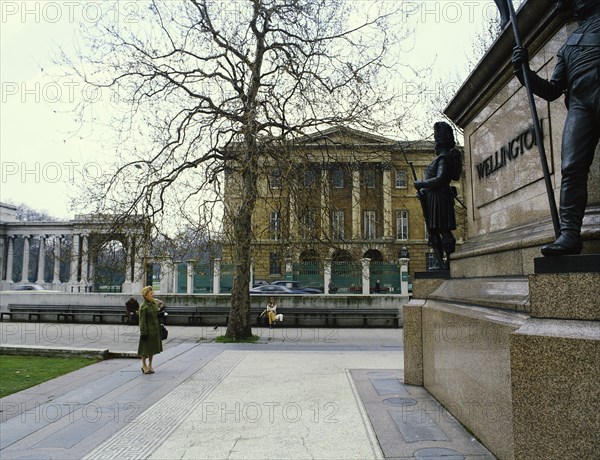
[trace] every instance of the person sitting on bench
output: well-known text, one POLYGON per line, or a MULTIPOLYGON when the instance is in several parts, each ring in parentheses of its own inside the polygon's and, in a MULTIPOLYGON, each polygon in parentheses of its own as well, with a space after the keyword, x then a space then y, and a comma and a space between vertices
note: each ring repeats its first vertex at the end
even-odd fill
POLYGON ((135 298, 131 297, 125 304, 127 313, 127 323, 137 325, 139 321, 139 302, 135 298))
POLYGON ((283 322, 283 314, 277 314, 277 305, 275 299, 272 297, 270 297, 267 304, 267 308, 265 310, 261 315, 262 316, 266 314, 268 319, 269 327, 272 327, 275 322, 283 322))

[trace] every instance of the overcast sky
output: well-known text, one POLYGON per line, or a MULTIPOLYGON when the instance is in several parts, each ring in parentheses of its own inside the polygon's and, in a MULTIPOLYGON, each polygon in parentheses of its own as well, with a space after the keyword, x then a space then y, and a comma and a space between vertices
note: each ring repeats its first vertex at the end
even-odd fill
MULTIPOLYGON (((62 72, 52 64, 59 46, 71 53, 78 23, 90 24, 105 4, 99 1, 14 1, 4 0, 0 2, 1 12, 0 35, 0 77, 2 88, 2 99, 0 113, 0 160, 1 166, 0 201, 24 203, 35 209, 44 210, 59 218, 73 218, 69 206, 69 196, 74 194, 71 184, 85 176, 89 179, 110 167, 104 159, 107 155, 97 131, 91 136, 85 126, 74 135, 70 134, 76 129, 69 107, 81 97, 94 97, 82 92, 82 86, 57 82, 53 76, 62 72)), ((493 0, 428 0, 424 1, 406 1, 403 8, 407 27, 415 27, 415 35, 401 45, 407 63, 418 68, 434 63, 427 92, 440 91, 438 79, 454 80, 467 76, 469 58, 473 53, 475 34, 482 31, 483 23, 491 21, 497 13, 493 0)), ((146 1, 122 0, 123 22, 128 15, 134 15, 137 8, 147 5, 146 1)), ((428 95, 409 82, 405 87, 406 97, 427 103, 428 95)), ((462 81, 448 81, 447 87, 456 87, 462 81)))

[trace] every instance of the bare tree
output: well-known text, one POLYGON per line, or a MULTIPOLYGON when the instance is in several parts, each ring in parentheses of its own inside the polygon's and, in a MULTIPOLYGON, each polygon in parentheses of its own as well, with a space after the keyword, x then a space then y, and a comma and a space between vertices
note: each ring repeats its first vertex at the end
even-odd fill
POLYGON ((56 221, 60 220, 51 215, 45 210, 37 210, 23 203, 21 203, 16 205, 17 209, 16 212, 16 216, 17 220, 22 221, 30 222, 39 221, 56 221))
POLYGON ((380 128, 385 121, 397 122, 392 108, 395 96, 390 78, 397 60, 389 50, 406 30, 391 22, 400 18, 394 10, 401 2, 356 2, 341 0, 254 0, 226 1, 190 0, 179 2, 155 0, 142 4, 133 22, 117 21, 108 13, 84 31, 85 45, 77 60, 62 56, 88 85, 111 92, 111 99, 92 105, 83 102, 78 113, 82 124, 89 123, 103 111, 110 112, 110 127, 117 136, 120 147, 117 170, 87 186, 91 197, 97 201, 99 210, 134 215, 146 215, 167 226, 177 222, 203 227, 206 235, 221 233, 224 219, 231 223, 231 240, 236 267, 231 298, 231 314, 226 336, 237 339, 251 336, 249 284, 252 235, 251 218, 257 201, 257 182, 271 161, 282 162, 289 158, 293 140, 332 124, 342 124, 371 129, 380 128), (237 180, 228 182, 227 187, 239 187, 239 199, 223 207, 222 196, 226 176, 237 180))

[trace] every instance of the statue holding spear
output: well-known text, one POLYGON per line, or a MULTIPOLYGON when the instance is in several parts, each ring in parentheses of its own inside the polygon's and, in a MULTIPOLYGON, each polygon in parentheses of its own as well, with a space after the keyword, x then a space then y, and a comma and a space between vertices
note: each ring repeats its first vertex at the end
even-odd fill
POLYGON ((462 159, 461 154, 456 148, 452 127, 445 122, 436 122, 434 126, 434 134, 436 157, 425 170, 425 176, 423 180, 418 180, 413 165, 409 162, 413 172, 414 186, 417 190, 417 196, 421 204, 429 236, 428 243, 433 248, 442 269, 446 271, 449 267, 450 256, 455 250, 455 239, 452 233, 457 227, 454 206, 454 201, 457 196, 456 188, 450 186, 451 180, 459 180, 462 169, 462 159))
POLYGON ((553 198, 541 135, 537 139, 549 197, 556 238, 554 242, 542 247, 542 255, 553 256, 578 254, 582 251, 581 228, 587 202, 587 179, 600 137, 600 0, 557 0, 556 12, 571 11, 578 22, 578 26, 558 52, 556 65, 550 81, 540 77, 529 68, 527 50, 522 46, 512 0, 495 0, 497 4, 503 2, 510 15, 516 42, 512 58, 516 77, 527 87, 535 130, 540 132, 532 93, 550 102, 565 94, 568 112, 563 131, 561 155, 560 224, 558 224, 552 208, 553 198))

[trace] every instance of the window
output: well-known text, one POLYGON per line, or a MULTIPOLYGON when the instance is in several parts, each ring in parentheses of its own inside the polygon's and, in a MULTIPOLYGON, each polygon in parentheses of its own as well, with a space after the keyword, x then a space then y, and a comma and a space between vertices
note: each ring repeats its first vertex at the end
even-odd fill
POLYGON ((304 170, 303 184, 305 188, 311 188, 314 186, 316 178, 315 176, 315 172, 311 170, 304 170))
POLYGON ((332 212, 332 217, 331 221, 332 225, 332 240, 344 240, 345 236, 345 230, 344 232, 345 225, 344 210, 336 210, 332 212))
POLYGON ((371 170, 367 170, 364 174, 366 188, 375 188, 376 177, 375 176, 375 171, 371 170))
POLYGON ((279 169, 273 169, 269 178, 269 185, 271 189, 277 189, 281 188, 281 170, 279 169))
POLYGON ((408 240, 408 210, 398 210, 396 213, 396 240, 408 240))
POLYGON ((279 253, 270 253, 269 261, 269 274, 272 276, 280 276, 281 274, 281 258, 279 253))
POLYGON ((270 240, 281 240, 281 215, 279 211, 272 211, 270 217, 270 223, 269 227, 270 233, 270 240))
POLYGON ((364 211, 364 239, 376 239, 376 212, 371 210, 367 210, 369 211, 364 211))
POLYGON ((407 173, 405 169, 398 169, 397 171, 396 169, 396 174, 395 187, 398 188, 407 188, 407 173))
POLYGON ((301 229, 301 235, 303 239, 312 239, 316 237, 317 218, 316 220, 317 212, 315 209, 308 209, 302 214, 301 219, 302 228, 301 229))
POLYGON ((332 183, 334 188, 343 188, 344 186, 344 175, 343 170, 338 169, 332 171, 332 183))

